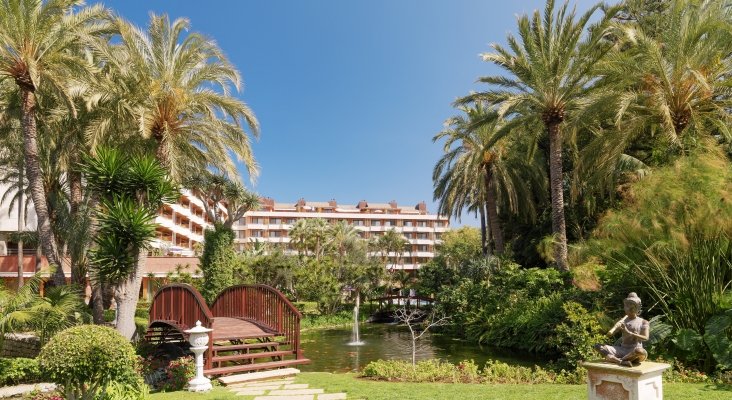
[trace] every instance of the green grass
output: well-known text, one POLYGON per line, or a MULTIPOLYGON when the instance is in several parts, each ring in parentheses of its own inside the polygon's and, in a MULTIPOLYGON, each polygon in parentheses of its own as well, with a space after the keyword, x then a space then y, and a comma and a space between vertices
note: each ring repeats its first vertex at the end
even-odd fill
MULTIPOLYGON (((325 329, 349 326, 353 325, 353 305, 347 304, 342 306, 341 310, 331 315, 320 315, 314 302, 298 302, 296 305, 303 315, 301 322, 301 330, 304 331, 319 329, 325 329)), ((360 310, 359 321, 364 322, 373 313, 376 307, 370 304, 363 304, 360 310)))
MULTIPOLYGON (((583 400, 587 398, 586 385, 498 385, 423 383, 399 383, 367 380, 358 378, 353 374, 335 374, 314 372, 301 374, 296 377, 296 383, 307 383, 313 388, 323 388, 327 393, 346 392, 349 399, 388 400, 394 399, 407 400, 445 399, 538 400, 583 400)), ((702 384, 664 383, 664 399, 669 400, 732 400, 732 387, 702 384)), ((250 396, 238 396, 222 387, 215 387, 213 391, 205 394, 185 394, 185 399, 204 400, 231 400, 235 399, 248 400, 254 398, 250 396)), ((152 400, 180 400, 182 392, 152 394, 152 400)))

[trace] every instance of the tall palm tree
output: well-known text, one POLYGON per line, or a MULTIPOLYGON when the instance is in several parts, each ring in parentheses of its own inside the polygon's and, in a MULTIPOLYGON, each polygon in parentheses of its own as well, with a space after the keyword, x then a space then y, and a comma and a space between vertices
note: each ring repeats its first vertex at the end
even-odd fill
POLYGON ((56 271, 53 279, 55 284, 64 284, 64 277, 51 224, 43 186, 43 174, 39 157, 38 132, 36 120, 38 95, 56 96, 65 101, 72 112, 74 108, 66 78, 82 79, 91 72, 92 67, 80 54, 79 48, 85 46, 88 38, 99 36, 109 32, 110 26, 104 22, 108 14, 107 10, 101 6, 83 7, 82 0, 60 0, 44 2, 40 0, 1 0, 0 5, 0 80, 10 79, 15 82, 21 101, 21 123, 23 135, 26 174, 38 220, 38 229, 44 252, 50 264, 56 271))
POLYGON ((331 225, 330 224, 328 235, 326 238, 325 245, 329 252, 337 257, 339 262, 341 264, 349 249, 353 248, 360 239, 357 229, 344 221, 340 221, 331 225))
POLYGON ((718 135, 732 141, 732 117, 729 112, 732 102, 729 88, 732 81, 732 64, 728 61, 732 50, 732 30, 729 22, 732 18, 732 8, 729 1, 705 1, 675 0, 668 3, 664 12, 659 14, 661 25, 672 28, 657 30, 648 25, 627 23, 615 24, 617 35, 624 51, 610 52, 597 69, 612 90, 602 92, 593 98, 594 108, 610 111, 600 115, 611 117, 616 129, 606 131, 590 149, 589 156, 597 159, 597 164, 614 166, 627 149, 643 137, 662 136, 670 143, 680 148, 700 137, 718 135))
POLYGON ((300 254, 312 255, 318 263, 324 255, 327 249, 327 243, 331 232, 331 228, 326 220, 321 218, 307 218, 298 220, 289 231, 288 234, 300 254))
POLYGON ((570 10, 567 3, 555 10, 555 0, 547 0, 543 13, 536 10, 531 18, 525 14, 518 18, 518 39, 512 35, 507 36, 508 48, 496 44, 492 45, 494 52, 483 54, 483 59, 503 69, 506 75, 480 77, 479 82, 491 85, 490 89, 464 97, 456 102, 461 105, 480 100, 491 106, 495 106, 500 117, 508 120, 503 130, 506 135, 520 125, 522 132, 546 132, 549 140, 549 163, 552 215, 552 228, 555 239, 555 259, 559 270, 568 272, 566 226, 564 212, 564 181, 562 161, 564 130, 582 122, 574 117, 582 109, 587 98, 595 88, 593 70, 596 64, 612 46, 606 39, 610 31, 606 28, 607 22, 616 12, 615 8, 607 9, 602 19, 595 25, 590 25, 590 20, 600 6, 596 4, 578 18, 574 9, 570 10))
POLYGON ((96 87, 100 98, 106 99, 109 114, 96 120, 94 130, 114 130, 119 124, 133 127, 148 143, 159 161, 168 169, 175 180, 182 181, 186 171, 200 171, 212 166, 230 176, 237 176, 237 169, 231 153, 242 162, 252 177, 257 175, 257 166, 252 153, 246 127, 256 136, 258 132, 258 123, 252 111, 245 103, 233 96, 232 89, 239 90, 242 86, 241 76, 214 41, 198 33, 183 34, 190 28, 189 20, 180 18, 171 22, 167 15, 152 15, 146 32, 119 18, 116 25, 120 33, 119 42, 110 46, 105 41, 97 41, 95 47, 96 55, 105 62, 114 78, 109 85, 96 87))
MULTIPOLYGON (((3 145, 0 149, 0 182, 7 185, 6 190, 0 197, 0 204, 4 203, 10 197, 8 215, 10 215, 16 204, 18 219, 17 230, 19 234, 25 230, 25 220, 27 205, 25 193, 27 187, 23 173, 24 165, 24 155, 11 150, 22 146, 18 114, 19 110, 18 97, 13 95, 13 89, 9 82, 0 83, 0 121, 0 135, 3 145)), ((17 243, 18 256, 17 261, 17 288, 20 289, 24 283, 23 259, 24 249, 23 251, 24 242, 20 237, 17 243)))
MULTIPOLYGON (((433 172, 433 179, 435 183, 435 198, 440 200, 440 213, 459 215, 464 208, 478 208, 485 211, 496 252, 500 256, 504 251, 504 242, 503 231, 499 218, 499 208, 517 215, 520 211, 526 219, 533 219, 535 215, 534 202, 534 191, 544 190, 542 169, 537 167, 536 152, 522 152, 517 143, 512 143, 500 135, 503 125, 497 113, 479 102, 469 107, 460 107, 464 114, 450 118, 446 123, 448 128, 434 136, 433 141, 446 139, 443 147, 445 154, 437 163, 433 172), (476 206, 466 202, 471 199, 479 199, 484 202, 476 206)), ((482 234, 484 256, 487 255, 487 235, 482 234)))
POLYGON ((307 254, 307 237, 308 239, 307 223, 308 219, 299 219, 293 224, 291 229, 288 231, 288 235, 293 245, 298 252, 298 256, 302 257, 303 255, 307 254))

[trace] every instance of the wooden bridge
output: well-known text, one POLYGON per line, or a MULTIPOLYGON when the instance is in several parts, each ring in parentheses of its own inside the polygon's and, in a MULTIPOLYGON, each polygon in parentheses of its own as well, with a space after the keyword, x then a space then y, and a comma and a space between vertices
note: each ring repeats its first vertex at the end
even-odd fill
POLYGON ((152 343, 187 343, 188 336, 184 331, 194 327, 197 321, 201 321, 202 326, 213 329, 209 336, 209 349, 204 355, 204 373, 208 375, 220 375, 232 373, 270 369, 309 363, 303 356, 300 346, 300 326, 301 314, 282 293, 267 285, 242 285, 230 287, 219 294, 211 307, 207 305, 200 293, 188 284, 170 284, 160 288, 154 297, 150 308, 148 329, 145 338, 152 343))

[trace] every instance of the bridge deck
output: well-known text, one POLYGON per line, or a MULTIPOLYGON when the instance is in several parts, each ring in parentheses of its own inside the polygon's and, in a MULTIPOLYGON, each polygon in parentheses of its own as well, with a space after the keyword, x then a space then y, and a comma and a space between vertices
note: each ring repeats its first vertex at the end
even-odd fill
POLYGON ((278 334, 276 332, 266 329, 254 323, 237 318, 221 317, 214 317, 212 322, 213 334, 213 342, 219 341, 241 339, 248 339, 269 337, 278 334))

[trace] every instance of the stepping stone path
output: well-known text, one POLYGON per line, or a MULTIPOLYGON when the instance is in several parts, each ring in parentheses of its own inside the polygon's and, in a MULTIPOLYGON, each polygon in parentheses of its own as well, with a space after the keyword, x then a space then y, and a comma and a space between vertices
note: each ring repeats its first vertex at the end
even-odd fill
POLYGON ((327 393, 322 389, 314 388, 310 388, 308 384, 298 384, 294 383, 294 378, 286 378, 282 379, 237 383, 226 386, 234 393, 241 396, 254 396, 254 400, 335 400, 346 399, 346 393, 327 393))

